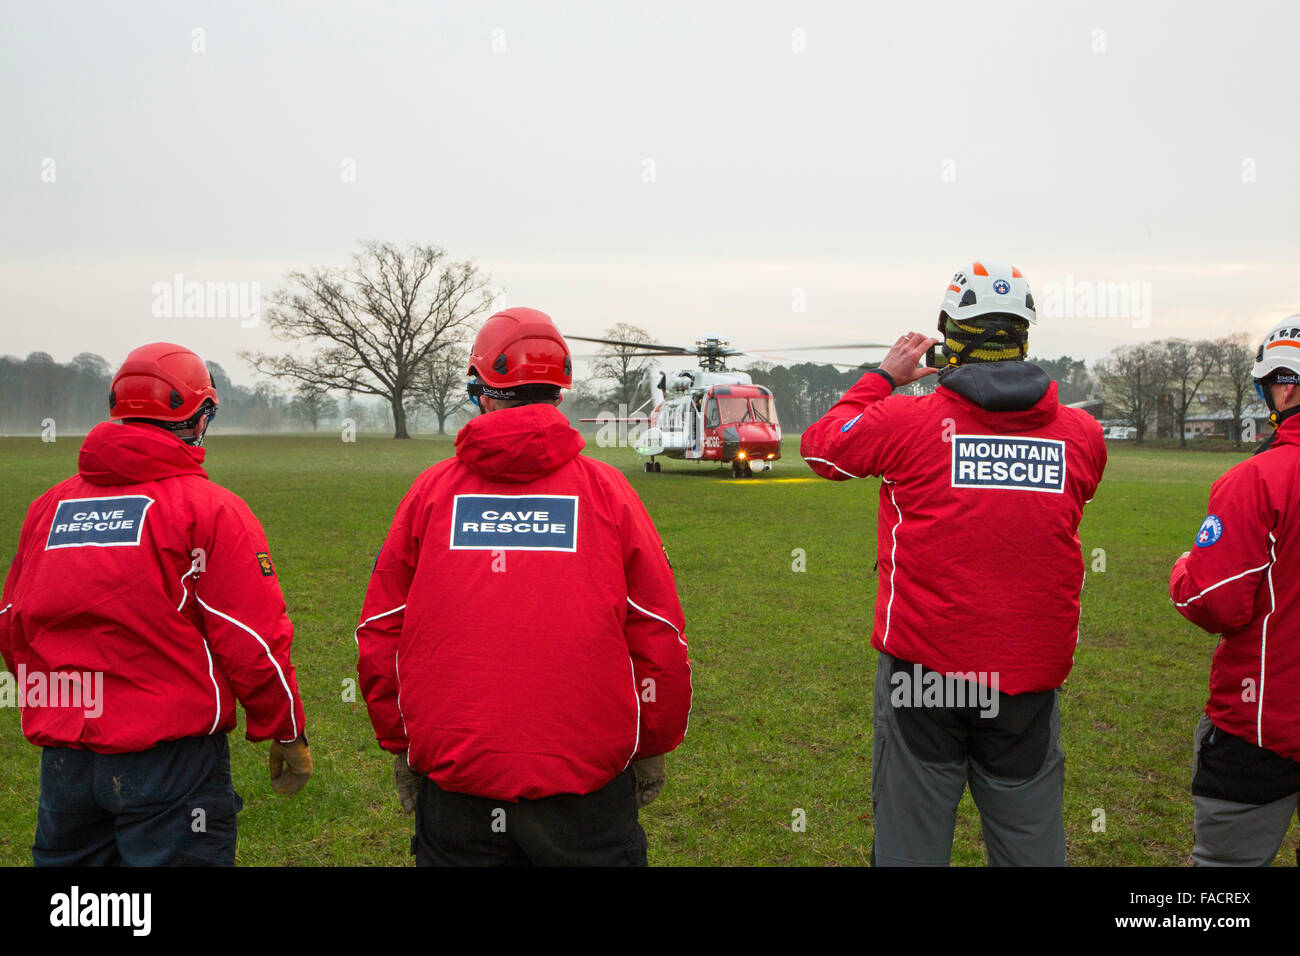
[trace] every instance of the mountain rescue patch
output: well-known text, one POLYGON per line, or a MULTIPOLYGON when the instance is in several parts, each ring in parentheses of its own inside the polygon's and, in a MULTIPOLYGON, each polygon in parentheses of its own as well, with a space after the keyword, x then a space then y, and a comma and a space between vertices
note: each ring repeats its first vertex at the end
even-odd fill
POLYGON ((453 506, 450 547, 454 550, 524 550, 576 552, 576 526, 578 518, 578 497, 554 495, 456 495, 453 506))
POLYGON ((1065 442, 1060 440, 1009 436, 987 436, 955 435, 951 437, 952 451, 951 486, 955 488, 1026 490, 1056 493, 1063 493, 1067 462, 1065 442))
POLYGON ((104 547, 117 546, 139 546, 141 539, 147 510, 155 501, 144 494, 116 497, 61 500, 57 506, 44 550, 86 546, 104 547))
POLYGON ((1195 542, 1197 547, 1208 547, 1214 544, 1221 538, 1223 531, 1222 521, 1216 515, 1210 514, 1205 519, 1197 532, 1195 542))
POLYGON ((256 556, 262 575, 267 577, 274 576, 275 570, 268 552, 258 552, 256 556))

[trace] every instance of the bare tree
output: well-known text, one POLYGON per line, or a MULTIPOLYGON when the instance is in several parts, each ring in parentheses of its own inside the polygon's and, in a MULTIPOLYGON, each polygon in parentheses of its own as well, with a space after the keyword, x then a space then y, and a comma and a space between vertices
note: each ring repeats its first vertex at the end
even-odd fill
POLYGON ((614 387, 610 399, 631 408, 641 381, 652 360, 642 354, 646 350, 637 348, 636 342, 650 344, 654 341, 647 331, 626 323, 619 323, 613 327, 605 330, 604 338, 630 343, 626 345, 602 345, 598 351, 599 359, 593 363, 593 377, 612 382, 614 387))
POLYGON ((420 396, 438 418, 438 434, 446 434, 445 426, 448 419, 469 404, 466 388, 469 355, 464 348, 457 346, 446 346, 427 359, 420 367, 417 377, 416 386, 420 396))
POLYGON ((320 421, 336 416, 338 411, 338 402, 330 397, 325 389, 316 386, 304 384, 297 389, 289 407, 290 414, 295 419, 309 423, 313 431, 317 431, 320 421))
POLYGON ((415 390, 418 369, 438 348, 463 336, 472 318, 490 306, 487 278, 472 262, 450 262, 439 246, 414 244, 402 250, 390 243, 367 241, 348 267, 293 271, 287 277, 290 287, 273 292, 266 315, 271 332, 282 341, 317 341, 324 346, 308 357, 240 353, 258 372, 321 388, 380 396, 391 405, 395 438, 408 439, 405 403, 415 390))
POLYGON ((1118 411, 1118 416, 1131 424, 1136 430, 1136 442, 1144 442, 1150 420, 1156 414, 1167 383, 1166 370, 1160 358, 1160 349, 1152 344, 1137 344, 1114 349, 1109 358, 1099 361, 1094 368, 1106 404, 1118 411))
POLYGON ((1176 424, 1181 447, 1186 445, 1185 423, 1192 405, 1196 402, 1207 382, 1218 371, 1219 359, 1217 350, 1212 343, 1204 340, 1192 342, 1180 339, 1169 339, 1154 344, 1166 378, 1168 407, 1176 424))
POLYGON ((1242 443, 1243 419, 1245 410, 1256 398, 1252 373, 1256 355, 1256 348, 1246 333, 1236 333, 1219 339, 1212 343, 1219 356, 1219 369, 1209 387, 1219 405, 1231 411, 1232 419, 1229 425, 1229 435, 1239 449, 1242 443))
POLYGON ((252 392, 250 405, 247 411, 247 420, 249 425, 258 430, 273 430, 281 425, 288 402, 281 390, 272 382, 261 382, 256 385, 252 392))

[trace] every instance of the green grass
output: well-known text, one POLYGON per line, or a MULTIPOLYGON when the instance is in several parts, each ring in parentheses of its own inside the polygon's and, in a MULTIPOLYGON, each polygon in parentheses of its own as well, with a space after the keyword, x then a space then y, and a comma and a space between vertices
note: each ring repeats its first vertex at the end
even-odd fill
MULTIPOLYGON (((673 563, 686 614, 695 678, 695 701, 688 738, 670 758, 670 785, 643 815, 653 864, 865 864, 870 850, 871 689, 876 655, 868 643, 874 596, 876 480, 836 484, 815 479, 802 464, 793 439, 775 473, 739 483, 717 467, 665 461, 662 474, 645 475, 630 450, 588 450, 622 467, 653 514, 673 563), (791 571, 794 548, 806 550, 807 571, 791 571), (806 811, 806 832, 790 827, 795 808, 806 811)), ((398 442, 370 435, 348 445, 331 436, 216 436, 209 443, 210 474, 246 499, 266 527, 296 633, 294 653, 318 771, 305 792, 289 800, 271 792, 265 767, 266 748, 232 736, 234 777, 246 807, 240 818, 240 864, 407 865, 411 822, 397 809, 389 758, 376 747, 363 704, 343 702, 343 683, 355 674, 354 628, 371 564, 401 495, 419 471, 453 452, 449 438, 398 442)), ((1211 482, 1241 457, 1115 448, 1102 489, 1086 512, 1082 533, 1085 555, 1105 549, 1106 571, 1088 577, 1076 664, 1062 697, 1063 744, 1067 755, 1066 820, 1070 858, 1075 865, 1181 865, 1190 851, 1192 814, 1189 787, 1192 730, 1204 701, 1214 638, 1183 622, 1165 597, 1169 568, 1199 526, 1211 482), (1105 832, 1093 832, 1095 809, 1105 811, 1105 832)), ((75 468, 78 440, 0 439, 0 561, 9 564, 26 503, 75 468)), ((0 864, 28 864, 38 788, 38 751, 21 738, 16 710, 0 710, 0 864)), ((959 814, 954 863, 983 863, 978 820, 968 795, 959 814)))

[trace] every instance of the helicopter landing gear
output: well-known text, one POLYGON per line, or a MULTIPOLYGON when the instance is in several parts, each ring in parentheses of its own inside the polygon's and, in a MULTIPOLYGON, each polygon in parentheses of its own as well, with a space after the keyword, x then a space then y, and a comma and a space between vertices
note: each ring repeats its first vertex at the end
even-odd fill
POLYGON ((731 465, 732 471, 732 477, 735 479, 752 477, 752 472, 750 464, 747 460, 741 460, 737 459, 732 461, 731 465))
POLYGON ((646 473, 656 473, 661 472, 661 463, 652 460, 644 463, 644 469, 646 473))

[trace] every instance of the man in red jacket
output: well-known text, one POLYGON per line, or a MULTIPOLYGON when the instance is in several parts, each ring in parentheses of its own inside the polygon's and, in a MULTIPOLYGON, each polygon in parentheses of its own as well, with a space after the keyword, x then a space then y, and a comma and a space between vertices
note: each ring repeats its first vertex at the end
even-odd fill
POLYGON ((1056 385, 1040 368, 1025 361, 1028 326, 1036 320, 1032 296, 1019 270, 990 262, 974 262, 950 281, 938 320, 948 364, 934 393, 922 397, 890 396, 891 391, 938 370, 917 367, 919 358, 940 341, 914 333, 900 338, 879 368, 869 372, 802 437, 802 454, 815 473, 832 480, 881 476, 877 539, 879 577, 872 645, 880 652, 875 686, 872 790, 875 832, 872 856, 875 865, 946 865, 950 859, 957 805, 968 782, 979 812, 990 865, 1065 865, 1065 841, 1062 812, 1064 760, 1059 741, 1057 690, 1069 672, 1077 636, 1084 568, 1078 531, 1084 504, 1094 496, 1107 456, 1099 423, 1083 412, 1059 405, 1056 385))
POLYGON ((544 312, 515 307, 492 316, 477 335, 471 356, 470 395, 482 412, 456 438, 456 455, 420 474, 399 507, 372 574, 357 631, 361 688, 381 747, 395 755, 396 778, 404 809, 417 812, 413 850, 418 865, 646 865, 646 842, 636 812, 663 786, 663 756, 683 740, 692 699, 682 611, 669 565, 655 528, 633 489, 617 469, 579 454, 585 442, 557 410, 561 389, 571 387, 571 357, 566 343, 544 312))
POLYGON ((1268 405, 1276 431, 1253 457, 1233 467, 1211 487, 1207 516, 1195 536, 1195 547, 1176 561, 1169 582, 1170 598, 1184 617, 1205 630, 1222 635, 1212 658, 1209 700, 1196 730, 1193 790, 1195 840, 1192 860, 1198 866, 1268 865, 1276 855, 1300 801, 1300 639, 1295 630, 1300 617, 1300 528, 1300 463, 1300 315, 1292 315, 1270 331, 1261 344, 1253 371, 1257 390, 1268 405))
POLYGON ((41 790, 33 854, 36 865, 234 865, 240 796, 232 788, 227 735, 236 725, 235 700, 244 705, 249 741, 271 740, 271 778, 277 792, 296 793, 312 773, 303 710, 290 657, 292 630, 261 525, 239 497, 210 481, 203 467, 203 437, 220 401, 207 369, 196 354, 179 346, 161 343, 134 349, 111 383, 110 418, 90 431, 80 450, 79 473, 39 496, 28 511, 0 602, 0 654, 16 682, 22 730, 29 742, 42 747, 41 790))

